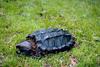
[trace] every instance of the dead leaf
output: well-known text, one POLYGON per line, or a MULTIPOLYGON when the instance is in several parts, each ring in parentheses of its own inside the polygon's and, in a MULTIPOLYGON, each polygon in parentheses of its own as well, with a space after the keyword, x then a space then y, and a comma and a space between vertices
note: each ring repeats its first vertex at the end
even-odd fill
POLYGON ((68 67, 67 64, 63 64, 63 62, 60 67, 68 67))
POLYGON ((44 67, 53 67, 47 62, 45 62, 43 66, 44 67))
POLYGON ((71 56, 70 61, 69 67, 76 67, 78 62, 77 58, 73 56, 71 56))

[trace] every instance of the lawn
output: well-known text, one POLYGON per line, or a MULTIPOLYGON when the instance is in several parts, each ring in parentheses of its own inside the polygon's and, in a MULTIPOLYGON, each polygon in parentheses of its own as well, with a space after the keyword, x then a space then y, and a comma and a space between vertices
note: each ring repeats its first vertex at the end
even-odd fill
POLYGON ((48 63, 49 64, 53 66, 51 67, 60 67, 62 63, 68 65, 70 62, 70 55, 72 55, 76 57, 78 61, 77 66, 78 67, 99 67, 100 65, 100 0, 0 0, 0 66, 7 67, 44 67, 44 64, 48 63), (45 57, 41 58, 41 59, 24 56, 18 56, 16 53, 16 47, 15 49, 16 44, 25 39, 26 36, 31 33, 37 30, 43 29, 46 28, 61 28, 67 30, 76 37, 77 45, 79 45, 75 48, 74 48, 68 52, 67 51, 58 53, 59 54, 50 54, 45 57))

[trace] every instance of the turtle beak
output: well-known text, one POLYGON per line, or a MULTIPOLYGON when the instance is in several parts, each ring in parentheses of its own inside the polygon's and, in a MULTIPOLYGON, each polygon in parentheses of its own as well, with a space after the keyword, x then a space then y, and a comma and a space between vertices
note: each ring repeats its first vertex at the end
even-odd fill
POLYGON ((22 42, 21 43, 16 45, 16 47, 17 51, 15 51, 19 54, 23 52, 24 52, 24 53, 29 51, 32 47, 30 42, 26 41, 22 42))
POLYGON ((16 47, 18 49, 22 48, 21 47, 20 44, 17 44, 16 47))

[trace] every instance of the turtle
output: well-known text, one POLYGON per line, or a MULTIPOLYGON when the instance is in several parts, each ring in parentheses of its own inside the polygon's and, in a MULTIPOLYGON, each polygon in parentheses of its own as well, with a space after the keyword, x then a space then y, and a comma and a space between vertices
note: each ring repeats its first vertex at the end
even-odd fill
POLYGON ((29 34, 27 35, 25 40, 20 43, 16 45, 16 47, 17 51, 16 49, 17 54, 22 54, 26 55, 31 56, 39 57, 49 53, 53 53, 60 52, 64 51, 69 50, 75 45, 75 37, 71 34, 67 31, 69 30, 67 30, 56 28, 47 28, 49 29, 44 29, 36 31, 31 34, 29 34))

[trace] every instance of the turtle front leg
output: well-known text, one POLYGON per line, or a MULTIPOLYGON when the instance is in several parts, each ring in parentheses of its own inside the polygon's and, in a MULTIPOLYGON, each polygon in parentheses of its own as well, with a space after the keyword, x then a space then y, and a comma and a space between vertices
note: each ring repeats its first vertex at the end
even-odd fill
POLYGON ((41 58, 42 56, 42 54, 40 50, 38 49, 37 48, 35 52, 32 56, 35 58, 41 58))

